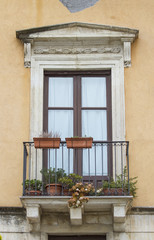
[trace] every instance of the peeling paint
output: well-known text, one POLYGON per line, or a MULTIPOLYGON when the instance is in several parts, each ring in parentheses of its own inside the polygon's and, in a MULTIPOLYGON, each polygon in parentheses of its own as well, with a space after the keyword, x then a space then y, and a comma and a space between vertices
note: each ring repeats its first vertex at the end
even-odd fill
POLYGON ((92 6, 96 4, 99 0, 60 0, 60 1, 71 13, 75 13, 76 12, 81 11, 92 6))

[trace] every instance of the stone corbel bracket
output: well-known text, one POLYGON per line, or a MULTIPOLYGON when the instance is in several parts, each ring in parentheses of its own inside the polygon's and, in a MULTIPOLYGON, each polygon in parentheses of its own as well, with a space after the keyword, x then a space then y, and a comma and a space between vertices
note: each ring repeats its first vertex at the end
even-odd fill
POLYGON ((125 204, 113 204, 113 228, 114 232, 125 232, 125 225, 126 217, 127 209, 127 205, 125 204))
POLYGON ((31 66, 31 57, 32 53, 31 50, 32 52, 32 47, 33 39, 29 39, 26 41, 24 41, 24 67, 26 68, 30 68, 31 66))
POLYGON ((39 204, 27 204, 25 205, 26 209, 26 216, 29 224, 29 228, 30 232, 34 231, 38 232, 40 231, 40 227, 41 213, 41 209, 39 204))
POLYGON ((69 208, 70 214, 70 219, 71 225, 82 225, 82 215, 84 211, 83 205, 82 207, 74 208, 69 208))
POLYGON ((124 60, 124 67, 131 67, 131 44, 133 41, 133 39, 131 38, 122 38, 121 40, 123 43, 124 60))

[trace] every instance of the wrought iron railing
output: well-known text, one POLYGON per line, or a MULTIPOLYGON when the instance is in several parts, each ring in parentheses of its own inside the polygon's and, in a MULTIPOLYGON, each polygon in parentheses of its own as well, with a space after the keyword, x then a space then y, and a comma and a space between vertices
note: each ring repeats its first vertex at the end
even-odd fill
POLYGON ((58 195, 62 196, 71 194, 65 189, 71 186, 67 187, 65 183, 61 185, 59 191, 59 177, 67 176, 72 173, 78 174, 82 177, 80 181, 85 184, 91 183, 94 187, 94 191, 89 194, 91 195, 100 196, 109 196, 113 195, 117 196, 122 195, 130 195, 129 172, 129 141, 114 141, 110 142, 100 141, 93 141, 92 148, 78 149, 68 149, 65 141, 61 141, 59 149, 36 149, 33 142, 23 142, 24 149, 23 156, 23 195, 34 196, 43 196, 47 195, 52 196, 58 195), (54 182, 55 184, 55 192, 52 190, 54 182))

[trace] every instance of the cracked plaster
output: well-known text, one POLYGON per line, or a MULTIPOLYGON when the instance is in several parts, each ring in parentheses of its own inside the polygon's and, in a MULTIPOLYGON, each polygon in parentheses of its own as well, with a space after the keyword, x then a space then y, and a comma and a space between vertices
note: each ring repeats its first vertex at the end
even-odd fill
POLYGON ((99 0, 59 0, 71 13, 75 13, 76 12, 81 11, 92 6, 96 4, 99 0))

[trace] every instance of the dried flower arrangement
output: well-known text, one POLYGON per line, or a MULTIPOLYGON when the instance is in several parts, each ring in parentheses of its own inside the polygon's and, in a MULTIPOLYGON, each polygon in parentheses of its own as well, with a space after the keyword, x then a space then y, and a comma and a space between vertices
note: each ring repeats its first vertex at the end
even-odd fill
POLYGON ((75 208, 82 207, 84 202, 86 202, 86 204, 89 200, 89 198, 84 196, 88 195, 91 191, 94 191, 94 188, 92 184, 85 184, 81 183, 77 183, 68 191, 72 192, 72 196, 70 200, 68 200, 68 205, 71 209, 71 207, 75 208))

